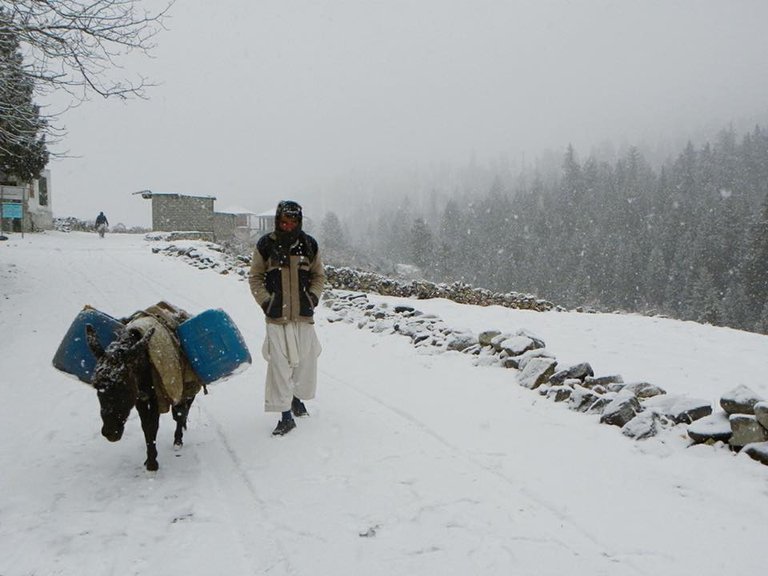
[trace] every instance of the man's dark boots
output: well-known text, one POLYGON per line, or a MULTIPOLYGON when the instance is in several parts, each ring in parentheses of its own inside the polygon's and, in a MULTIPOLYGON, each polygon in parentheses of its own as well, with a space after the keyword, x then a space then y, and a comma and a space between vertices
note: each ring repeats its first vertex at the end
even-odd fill
POLYGON ((286 411, 282 413, 281 419, 278 423, 275 429, 273 430, 272 435, 277 436, 281 436, 286 434, 295 428, 296 428, 296 424, 291 414, 291 411, 286 411))
POLYGON ((307 416, 308 412, 305 406, 301 400, 294 396, 291 405, 291 411, 294 417, 300 417, 307 416))
POLYGON ((280 420, 277 425, 275 429, 273 430, 272 435, 281 436, 286 434, 295 428, 296 428, 296 423, 292 418, 285 420, 280 420))

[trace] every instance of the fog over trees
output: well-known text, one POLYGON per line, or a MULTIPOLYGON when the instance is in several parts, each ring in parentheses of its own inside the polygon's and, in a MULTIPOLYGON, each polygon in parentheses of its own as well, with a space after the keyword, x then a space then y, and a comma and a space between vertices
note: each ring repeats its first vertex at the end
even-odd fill
POLYGON ((469 166, 460 177, 417 193, 418 184, 389 190, 380 182, 375 197, 360 195, 348 203, 346 215, 325 214, 336 237, 344 237, 344 246, 335 239, 327 256, 331 263, 350 264, 391 274, 397 262, 417 265, 426 279, 441 282, 459 281, 501 292, 529 292, 569 308, 584 306, 599 310, 619 310, 659 314, 768 333, 768 131, 758 126, 740 136, 733 128, 723 130, 710 142, 697 146, 691 143, 662 162, 652 164, 638 148, 630 147, 610 161, 593 154, 581 159, 578 151, 569 145, 557 161, 544 159, 533 169, 513 171, 506 164, 484 169, 469 166))

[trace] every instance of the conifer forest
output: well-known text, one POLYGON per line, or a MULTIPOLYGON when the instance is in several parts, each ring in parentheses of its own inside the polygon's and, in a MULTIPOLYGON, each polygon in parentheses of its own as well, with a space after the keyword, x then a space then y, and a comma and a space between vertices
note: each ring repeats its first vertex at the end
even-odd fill
POLYGON ((389 194, 379 194, 377 207, 360 207, 343 221, 331 212, 322 220, 320 234, 326 243, 330 260, 345 264, 372 262, 382 272, 391 271, 397 262, 416 265, 425 279, 438 282, 462 282, 500 292, 526 292, 568 308, 660 314, 676 318, 768 333, 768 132, 758 126, 740 136, 732 128, 722 131, 710 142, 697 146, 691 144, 653 166, 637 147, 629 147, 610 161, 591 156, 581 161, 571 145, 549 168, 542 166, 513 175, 508 170, 485 171, 482 188, 456 185, 451 189, 433 189, 426 200, 414 200, 405 194, 395 203, 389 194))

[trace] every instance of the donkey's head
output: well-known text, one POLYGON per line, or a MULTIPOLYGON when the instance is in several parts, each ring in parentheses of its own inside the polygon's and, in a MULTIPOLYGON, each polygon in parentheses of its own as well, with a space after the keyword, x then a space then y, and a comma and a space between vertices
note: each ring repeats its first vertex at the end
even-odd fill
POLYGON ((143 379, 152 378, 147 343, 153 331, 149 330, 143 335, 135 329, 126 329, 105 349, 101 346, 91 325, 86 325, 87 342, 96 359, 96 363, 91 381, 92 386, 96 389, 99 401, 102 421, 102 435, 112 443, 121 439, 126 421, 139 396, 139 382, 143 379))

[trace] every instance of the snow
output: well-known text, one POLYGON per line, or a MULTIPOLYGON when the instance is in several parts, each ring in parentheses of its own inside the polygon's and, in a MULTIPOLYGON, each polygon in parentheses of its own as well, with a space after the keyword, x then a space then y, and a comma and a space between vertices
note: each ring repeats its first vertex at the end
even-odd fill
MULTIPOLYGON (((332 313, 321 305, 316 328, 323 344, 317 398, 307 403, 310 413, 288 437, 271 437, 277 416, 263 413, 263 318, 242 278, 194 268, 180 258, 150 252, 153 245, 140 236, 54 233, 17 235, 0 244, 0 389, 4 393, 0 405, 0 575, 79 575, 327 574, 342 575, 513 574, 536 575, 707 575, 756 572, 762 568, 768 510, 768 468, 719 444, 690 446, 683 425, 641 442, 628 439, 615 427, 599 424, 599 416, 574 412, 516 384, 516 370, 474 365, 470 356, 456 352, 424 354, 404 337, 358 329, 353 323, 327 321, 332 313), (196 314, 213 307, 225 309, 243 333, 255 363, 198 398, 192 408, 183 450, 172 451, 173 419, 164 414, 158 439, 160 471, 145 472, 143 439, 135 410, 120 442, 112 444, 101 438, 98 403, 94 391, 52 368, 51 359, 70 323, 85 303, 119 318, 163 299, 196 314)), ((620 373, 626 381, 648 381, 676 394, 717 401, 719 395, 742 384, 768 399, 768 336, 666 319, 616 314, 540 313, 462 305, 441 301, 372 297, 375 302, 404 303, 439 317, 448 326, 473 332, 495 329, 512 335, 522 328, 542 338, 563 367, 589 361, 597 376, 620 373)))
MULTIPOLYGON (((249 209, 239 205, 229 205, 224 208, 216 211, 220 213, 240 215, 245 214, 250 214, 255 215, 256 213, 249 209)), ((272 214, 274 214, 274 210, 272 214)))
POLYGON ((724 391, 723 396, 725 396, 731 401, 738 404, 755 404, 755 392, 749 387, 743 384, 738 384, 734 389, 730 390, 724 391))
POLYGON ((728 414, 722 411, 718 411, 708 416, 702 418, 694 422, 690 428, 693 432, 703 435, 730 435, 731 429, 728 414))

